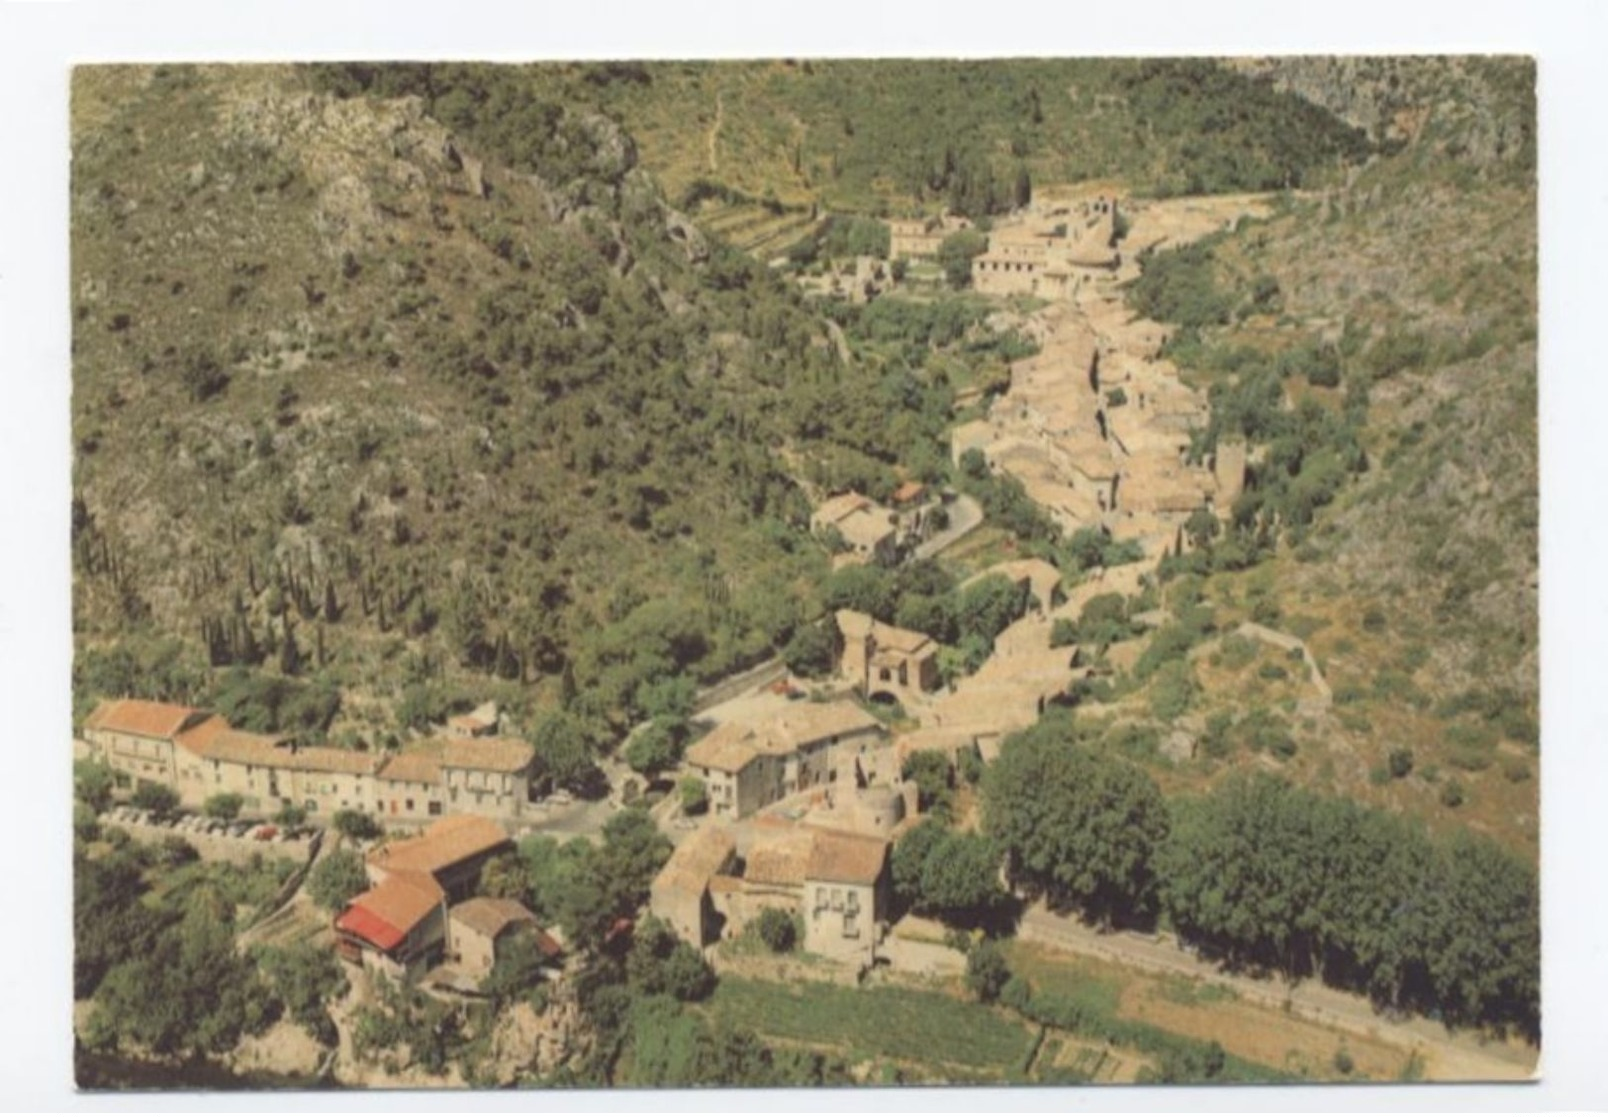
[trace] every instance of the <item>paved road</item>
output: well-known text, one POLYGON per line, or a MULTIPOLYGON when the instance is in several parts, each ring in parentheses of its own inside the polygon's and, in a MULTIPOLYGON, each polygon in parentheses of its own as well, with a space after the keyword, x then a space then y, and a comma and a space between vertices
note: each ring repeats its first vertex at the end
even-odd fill
POLYGON ((962 539, 983 522, 984 512, 978 501, 966 494, 959 494, 955 500, 947 506, 950 518, 949 526, 931 537, 918 546, 913 554, 916 559, 925 559, 933 556, 962 539))
POLYGON ((1395 1023, 1376 1014, 1367 1000, 1311 981, 1297 984, 1229 974, 1179 948, 1171 936, 1157 937, 1125 932, 1102 934, 1071 917, 1057 916, 1038 904, 1027 910, 1018 929, 1018 938, 1154 973, 1173 974, 1210 981, 1233 989, 1242 999, 1323 1024, 1420 1050, 1427 1059, 1426 1077, 1436 1080, 1522 1080, 1534 1073, 1537 1056, 1534 1050, 1517 1043, 1482 1043, 1472 1035, 1449 1035, 1443 1026, 1419 1017, 1395 1023))
POLYGON ((575 837, 595 838, 600 835, 606 822, 619 810, 608 798, 592 801, 577 799, 568 804, 531 805, 514 828, 516 839, 526 835, 527 831, 552 837, 562 844, 575 837))

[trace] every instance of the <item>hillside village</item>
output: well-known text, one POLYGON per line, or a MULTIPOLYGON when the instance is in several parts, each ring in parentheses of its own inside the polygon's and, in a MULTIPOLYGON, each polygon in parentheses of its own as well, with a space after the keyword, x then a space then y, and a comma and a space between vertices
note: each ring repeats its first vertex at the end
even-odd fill
MULTIPOLYGON (((801 422, 777 448, 779 478, 727 462, 759 505, 784 488, 796 536, 763 539, 791 564, 747 587, 702 551, 698 608, 723 619, 769 598, 803 603, 778 638, 698 675, 684 666, 734 634, 626 627, 634 613, 683 603, 620 587, 594 620, 616 643, 568 660, 448 596, 490 592, 359 579, 362 615, 422 636, 438 623, 487 673, 455 702, 429 701, 448 674, 398 635, 377 671, 408 670, 417 707, 389 713, 355 682, 336 704, 365 718, 344 742, 279 717, 265 730, 258 701, 178 699, 166 688, 99 690, 75 727, 83 874, 131 873, 128 896, 183 874, 203 895, 223 895, 213 872, 239 872, 217 966, 257 965, 283 1004, 274 1020, 239 1016, 207 1055, 243 1080, 388 1086, 546 1084, 637 1084, 953 1081, 1088 1082, 1529 1077, 1536 1057, 1524 900, 1503 909, 1501 959, 1443 1026, 1423 1014, 1442 992, 1413 960, 1387 989, 1344 929, 1304 944, 1317 962, 1234 937, 1153 881, 1237 826, 1320 814, 1336 833, 1413 850, 1394 888, 1443 863, 1533 890, 1497 853, 1398 826, 1389 811, 1296 796, 1285 762, 1348 764, 1352 723, 1311 630, 1235 583, 1214 542, 1238 531, 1275 551, 1294 519, 1248 508, 1280 448, 1213 417, 1225 391, 1191 366, 1201 327, 1143 317, 1133 294, 1156 258, 1267 224, 1313 196, 1239 191, 1156 198, 1106 183, 1033 184, 1030 200, 971 217, 946 207, 876 221, 887 249, 815 265, 743 263, 679 212, 663 218, 676 269, 754 268, 837 317, 798 348, 812 361, 905 362, 855 315, 925 313, 944 302, 945 264, 966 244, 961 277, 975 316, 941 357, 952 371, 923 451, 893 462, 812 448, 801 422), (910 1041, 809 1034, 812 1011, 846 1031, 870 1002, 976 1036, 975 1050, 916 1053, 910 1041), (1258 664, 1261 714, 1224 715, 1196 697, 1234 655, 1258 664), (1076 822, 1009 807, 1089 793, 1076 822), (1196 829, 1156 822, 1180 788, 1201 804, 1196 829), (1136 851, 1117 869, 1066 835, 1136 851), (1220 761, 1245 737, 1243 783, 1220 761), (448 617, 414 624, 427 593, 448 617), (296 999, 293 971, 329 994, 296 999), (1076 753, 1088 769, 1042 769, 1076 753)), ((141 994, 117 948, 95 942, 79 959, 108 959, 78 1004, 83 1064, 114 1078, 139 1059, 172 1066, 202 1049, 115 1016, 141 994)), ((285 679, 346 635, 332 575, 317 602, 312 545, 282 561, 288 598, 265 624, 285 679)), ((535 189, 560 227, 572 203, 595 238, 606 209, 473 156, 460 136, 443 149, 476 182, 454 208, 535 189)), ((627 522, 673 556, 681 545, 667 483, 612 495, 627 522)), ((201 626, 221 666, 259 623, 237 591, 233 620, 201 626)), ((716 385, 751 344, 734 326, 687 376, 716 385)), ((656 273, 654 302, 673 320, 720 296, 682 293, 656 273)), ((742 445, 761 420, 733 406, 720 420, 742 445)), ((607 284, 624 284, 635 262, 621 232, 607 284)), ((120 578, 118 560, 86 547, 101 580, 120 578)), ((431 135, 435 125, 407 116, 394 135, 431 135)), ((365 496, 349 515, 354 533, 375 508, 365 496)), ((505 261, 514 241, 477 230, 505 261)), ((392 479, 391 523, 410 486, 392 479)), ((434 486, 429 510, 464 498, 434 486)))

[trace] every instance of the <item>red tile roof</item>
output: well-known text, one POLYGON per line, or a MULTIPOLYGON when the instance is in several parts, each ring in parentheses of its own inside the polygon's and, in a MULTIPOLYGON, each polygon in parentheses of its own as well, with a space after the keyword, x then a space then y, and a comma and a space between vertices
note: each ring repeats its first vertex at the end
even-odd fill
POLYGON ((925 491, 925 485, 920 482, 911 480, 901 484, 892 495, 893 502, 904 503, 918 499, 925 491))
POLYGON ((171 739, 192 719, 203 712, 194 708, 138 699, 126 698, 102 702, 84 723, 86 729, 94 729, 125 733, 150 738, 171 739))
POLYGON ((398 872, 437 873, 481 854, 488 853, 511 843, 502 827, 490 819, 473 815, 452 815, 433 823, 419 837, 388 842, 367 855, 369 864, 387 873, 398 872))
POLYGON ((426 873, 400 872, 389 877, 381 884, 355 897, 335 923, 337 928, 357 936, 386 951, 392 950, 443 902, 445 893, 426 873))

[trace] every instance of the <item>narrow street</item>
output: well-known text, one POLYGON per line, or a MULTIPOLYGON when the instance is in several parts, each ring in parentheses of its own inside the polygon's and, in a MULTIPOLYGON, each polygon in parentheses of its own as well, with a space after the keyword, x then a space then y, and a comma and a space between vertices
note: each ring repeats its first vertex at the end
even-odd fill
POLYGON ((959 494, 948 507, 950 522, 948 526, 919 545, 914 552, 914 559, 926 559, 934 556, 963 538, 981 524, 984 518, 984 512, 980 504, 969 495, 959 494))

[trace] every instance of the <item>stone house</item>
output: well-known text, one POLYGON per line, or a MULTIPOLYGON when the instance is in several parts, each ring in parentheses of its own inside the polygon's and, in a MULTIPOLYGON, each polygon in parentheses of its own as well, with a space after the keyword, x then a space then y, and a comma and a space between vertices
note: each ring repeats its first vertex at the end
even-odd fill
POLYGON ((896 514, 862 495, 851 491, 833 496, 816 508, 811 517, 811 531, 820 536, 834 530, 847 546, 856 561, 889 564, 897 559, 896 514))
POLYGON ((914 694, 935 689, 939 681, 937 662, 939 645, 924 634, 886 624, 855 610, 839 610, 835 617, 842 639, 840 673, 868 697, 879 692, 888 692, 901 701, 914 694))
POLYGON ((534 749, 523 741, 485 736, 451 736, 428 741, 398 756, 300 744, 289 738, 252 733, 233 728, 222 716, 203 710, 133 699, 104 701, 84 722, 84 736, 92 755, 108 765, 125 785, 143 780, 171 787, 187 807, 196 808, 216 793, 239 793, 247 813, 266 814, 292 804, 316 815, 352 808, 399 820, 422 820, 464 811, 500 818, 519 818, 528 802, 534 771, 534 749))
POLYGON ((445 949, 447 900, 443 891, 424 874, 408 874, 394 877, 354 897, 334 922, 337 955, 342 958, 400 981, 415 980, 440 960, 445 949))
POLYGON ((1074 292, 1083 275, 1113 272, 1120 265, 1120 255, 1112 246, 1116 217, 1116 200, 1102 198, 1086 203, 1055 224, 1004 225, 991 234, 987 250, 972 260, 973 287, 981 293, 1000 295, 1026 294, 1051 299, 1067 298, 1074 292))
POLYGON ((735 864, 736 844, 732 833, 726 826, 709 824, 695 831, 676 848, 651 885, 649 906, 652 914, 665 921, 681 939, 696 946, 702 946, 719 938, 720 917, 711 899, 710 882, 735 864))
POLYGON ((512 899, 478 896, 452 906, 448 912, 448 940, 447 957, 466 977, 485 978, 499 958, 501 948, 518 935, 532 935, 539 952, 550 962, 556 961, 562 952, 559 944, 541 928, 534 915, 520 903, 512 899))
POLYGON ((718 818, 741 819, 787 796, 838 782, 865 783, 878 777, 886 733, 878 720, 852 702, 841 700, 827 703, 799 703, 783 713, 759 722, 728 722, 717 727, 687 750, 683 763, 686 770, 705 781, 712 813, 718 818))
POLYGON ((891 892, 887 840, 860 835, 817 830, 803 880, 804 948, 812 953, 861 967, 873 964, 881 924, 887 917, 891 892))
POLYGON ((870 965, 889 909, 891 890, 888 868, 889 841, 885 838, 766 818, 757 820, 750 829, 744 854, 739 859, 734 831, 726 825, 710 825, 699 831, 700 845, 683 856, 680 849, 660 877, 666 884, 655 881, 653 912, 671 923, 683 939, 701 946, 720 939, 733 939, 767 908, 800 916, 804 925, 804 948, 823 957, 861 967, 870 965))
POLYGON ((890 232, 889 260, 902 258, 923 259, 935 257, 944 239, 955 233, 972 227, 971 220, 959 215, 946 215, 941 217, 906 219, 892 219, 887 222, 890 232))
POLYGON ((458 815, 442 818, 415 838, 387 841, 369 852, 364 867, 372 887, 352 899, 334 921, 337 951, 343 958, 402 980, 413 980, 446 957, 449 931, 448 909, 451 904, 469 899, 477 886, 481 869, 489 859, 513 848, 503 828, 484 818, 458 815))

